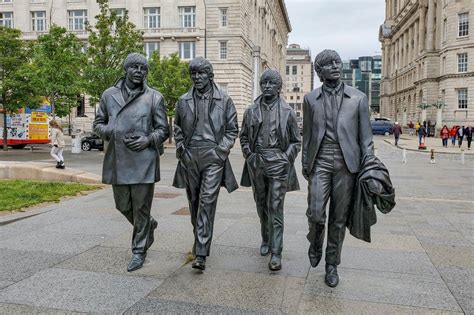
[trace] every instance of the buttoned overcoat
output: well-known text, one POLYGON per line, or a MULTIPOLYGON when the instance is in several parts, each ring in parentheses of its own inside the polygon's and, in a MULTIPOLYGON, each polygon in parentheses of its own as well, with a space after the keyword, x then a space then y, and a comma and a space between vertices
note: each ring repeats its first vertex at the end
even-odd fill
MULTIPOLYGON (((295 160, 301 147, 301 139, 294 110, 281 98, 278 105, 277 135, 280 145, 280 149, 285 153, 291 165, 288 176, 288 187, 287 191, 292 191, 300 189, 294 165, 295 160)), ((255 152, 255 147, 259 132, 262 125, 262 115, 260 105, 262 96, 260 96, 245 111, 240 134, 240 142, 244 158, 247 158, 250 153, 255 152)), ((244 163, 243 171, 241 181, 242 186, 251 187, 250 175, 248 169, 247 163, 244 163)))
MULTIPOLYGON (((233 172, 228 156, 238 134, 238 124, 236 110, 232 99, 217 85, 213 83, 213 94, 209 109, 209 122, 217 143, 216 150, 217 155, 224 161, 224 172, 221 185, 226 187, 227 191, 231 192, 238 188, 238 185, 233 172)), ((178 159, 181 160, 182 155, 185 151, 194 133, 197 124, 196 105, 194 101, 194 86, 187 93, 180 97, 176 105, 174 128, 174 135, 176 146, 176 154, 178 159)), ((184 171, 181 161, 179 161, 176 170, 173 182, 173 186, 179 188, 185 188, 186 186, 184 171)))
POLYGON ((119 79, 116 84, 108 89, 103 93, 93 126, 94 132, 108 142, 104 159, 102 177, 103 183, 116 185, 129 184, 139 184, 154 183, 160 181, 160 165, 159 157, 163 152, 163 143, 169 136, 169 131, 164 100, 162 94, 144 84, 140 91, 127 101, 123 98, 121 89, 125 79, 119 79), (125 146, 124 139, 127 134, 147 135, 151 140, 150 146, 141 151, 134 151, 125 146))

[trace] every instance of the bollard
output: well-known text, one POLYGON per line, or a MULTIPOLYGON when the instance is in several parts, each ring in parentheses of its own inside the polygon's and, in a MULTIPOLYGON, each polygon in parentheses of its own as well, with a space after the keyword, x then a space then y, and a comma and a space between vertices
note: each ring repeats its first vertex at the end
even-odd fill
POLYGON ((402 163, 407 163, 407 156, 406 149, 403 149, 402 163))
POLYGON ((461 149, 461 164, 464 164, 465 162, 465 154, 464 149, 461 149))
POLYGON ((433 149, 431 149, 431 159, 430 163, 433 164, 437 163, 435 161, 435 150, 433 149))

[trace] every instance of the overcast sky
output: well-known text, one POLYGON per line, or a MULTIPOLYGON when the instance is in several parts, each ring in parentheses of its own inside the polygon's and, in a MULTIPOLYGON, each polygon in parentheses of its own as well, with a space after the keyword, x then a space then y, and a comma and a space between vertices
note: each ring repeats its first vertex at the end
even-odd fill
POLYGON ((369 56, 381 54, 381 46, 378 40, 378 31, 385 18, 385 0, 285 0, 293 32, 289 34, 289 44, 296 43, 305 48, 311 49, 313 59, 322 50, 327 48, 337 50, 343 59, 355 59, 361 56, 369 56))

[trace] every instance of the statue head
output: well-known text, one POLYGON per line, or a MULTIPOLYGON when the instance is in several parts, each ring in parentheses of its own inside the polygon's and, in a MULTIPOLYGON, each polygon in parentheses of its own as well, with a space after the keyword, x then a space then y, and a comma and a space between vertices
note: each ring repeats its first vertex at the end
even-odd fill
POLYGON ((146 58, 144 55, 137 53, 130 53, 124 61, 124 69, 126 73, 125 76, 126 81, 129 86, 134 86, 141 85, 145 79, 148 72, 148 63, 146 58))
POLYGON ((336 83, 340 81, 343 66, 342 61, 338 53, 334 50, 326 49, 321 52, 315 57, 314 66, 316 72, 318 76, 323 83, 336 83))
POLYGON ((212 65, 209 61, 204 58, 200 57, 196 57, 190 62, 189 69, 190 75, 193 82, 194 87, 199 91, 207 91, 211 87, 214 75, 212 65))
POLYGON ((277 70, 266 69, 262 74, 260 80, 260 86, 262 93, 263 97, 268 100, 272 100, 276 98, 279 94, 281 90, 282 86, 282 80, 281 76, 277 70))

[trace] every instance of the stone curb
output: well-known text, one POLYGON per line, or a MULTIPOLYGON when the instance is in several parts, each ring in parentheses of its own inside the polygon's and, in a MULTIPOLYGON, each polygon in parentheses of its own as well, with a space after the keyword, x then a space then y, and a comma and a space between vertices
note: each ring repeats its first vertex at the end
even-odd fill
POLYGON ((72 182, 87 184, 102 184, 101 180, 101 176, 94 174, 69 168, 63 169, 57 169, 49 163, 31 162, 18 162, 0 161, 0 179, 23 179, 45 181, 72 182))
MULTIPOLYGON (((411 148, 403 146, 395 146, 390 140, 386 139, 383 140, 383 141, 388 144, 396 148, 401 150, 406 149, 407 151, 411 151, 416 152, 430 154, 430 149, 422 150, 420 150, 416 148, 411 148)), ((438 154, 458 155, 462 154, 459 152, 451 152, 437 151, 435 148, 435 153, 438 154)), ((465 150, 465 155, 474 155, 474 152, 467 152, 467 150, 465 150)))

